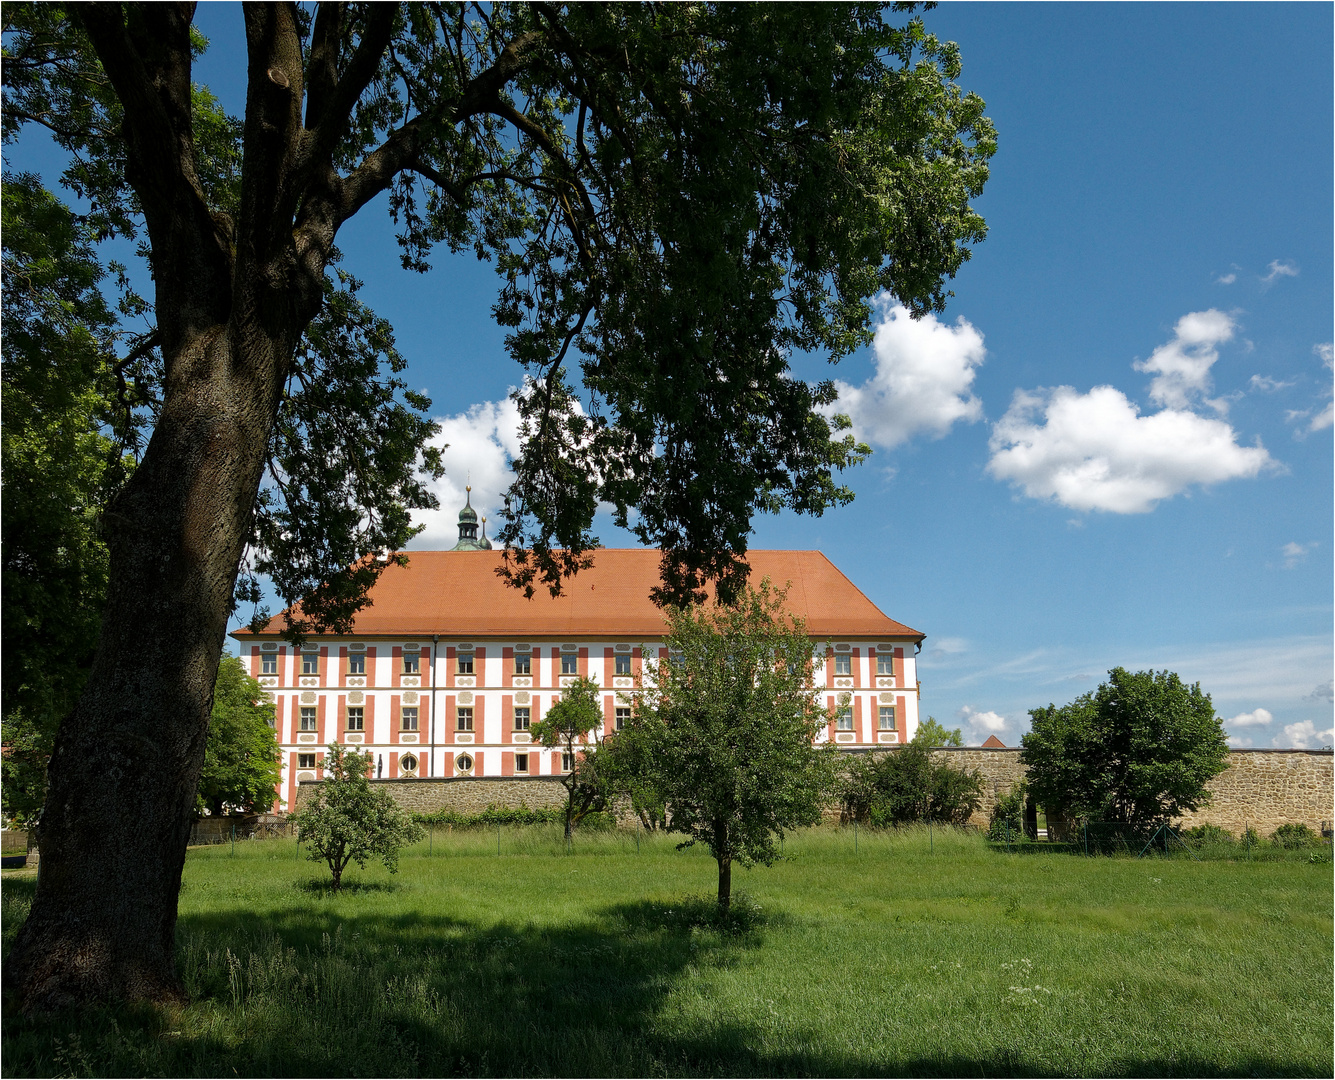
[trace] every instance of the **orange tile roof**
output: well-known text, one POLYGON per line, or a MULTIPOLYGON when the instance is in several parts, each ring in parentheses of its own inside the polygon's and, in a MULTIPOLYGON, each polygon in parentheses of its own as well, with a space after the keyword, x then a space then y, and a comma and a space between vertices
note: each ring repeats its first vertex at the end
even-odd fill
MULTIPOLYGON (((648 599, 651 588, 659 582, 659 552, 651 549, 601 549, 594 553, 593 565, 565 583, 563 594, 556 598, 540 587, 530 601, 495 574, 504 554, 500 551, 411 551, 408 567, 388 566, 370 592, 372 604, 355 617, 354 635, 363 636, 529 637, 582 637, 656 639, 664 632, 664 614, 648 599)), ((790 582, 786 607, 805 619, 812 637, 869 637, 922 639, 925 635, 886 616, 819 551, 760 550, 747 553, 753 583, 768 577, 778 586, 790 582)), ((278 634, 282 627, 281 617, 273 618, 265 628, 265 636, 278 634)), ((251 637, 246 629, 234 632, 233 637, 251 637)))
POLYGON ((983 748, 1007 748, 1005 744, 994 735, 990 735, 986 741, 982 745, 983 748))

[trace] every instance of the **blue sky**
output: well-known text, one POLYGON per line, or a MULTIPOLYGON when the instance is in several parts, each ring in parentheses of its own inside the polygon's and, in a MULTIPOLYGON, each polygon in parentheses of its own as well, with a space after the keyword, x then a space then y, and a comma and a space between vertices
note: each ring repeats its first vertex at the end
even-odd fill
MULTIPOLYGON (((976 743, 992 732, 1011 745, 1028 726, 1027 709, 1092 690, 1111 666, 1171 668, 1211 693, 1235 745, 1330 745, 1332 737, 1332 176, 1331 5, 957 5, 928 12, 927 28, 961 44, 964 86, 983 96, 1000 135, 990 183, 979 204, 991 231, 954 283, 945 316, 912 324, 887 304, 878 318, 877 344, 833 368, 858 430, 876 449, 870 461, 845 475, 858 499, 818 520, 791 515, 758 519, 752 547, 821 548, 884 612, 928 634, 921 661, 923 708, 976 743)), ((366 282, 364 298, 395 324, 412 382, 432 395, 450 448, 441 503, 418 547, 451 544, 463 474, 471 472, 478 506, 494 514, 513 437, 506 395, 519 376, 489 315, 496 278, 472 258, 441 256, 428 277, 402 272, 383 208, 371 206, 338 238, 349 269, 366 282)), ((214 43, 195 71, 238 113, 244 68, 239 7, 201 4, 198 22, 214 43)), ((42 147, 28 138, 7 155, 7 167, 43 165, 42 147)), ((809 379, 831 373, 821 357, 796 357, 794 367, 809 379)), ((612 547, 634 542, 602 521, 601 538, 612 547)))

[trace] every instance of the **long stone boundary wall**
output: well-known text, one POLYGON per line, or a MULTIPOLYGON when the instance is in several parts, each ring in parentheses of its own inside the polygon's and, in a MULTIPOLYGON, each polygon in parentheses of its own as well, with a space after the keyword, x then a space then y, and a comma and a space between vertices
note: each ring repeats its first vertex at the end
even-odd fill
MULTIPOLYGON (((565 806, 566 791, 559 779, 554 777, 455 777, 450 778, 371 780, 372 787, 383 787, 401 808, 410 812, 427 814, 445 810, 466 814, 480 813, 492 805, 508 808, 538 809, 565 806)), ((320 786, 322 781, 303 781, 298 788, 296 799, 297 810, 320 786)))
MULTIPOLYGON (((1316 830, 1335 821, 1335 755, 1329 750, 1230 749, 1227 769, 1207 785, 1213 796, 1210 803, 1199 812, 1184 814, 1178 823, 1182 829, 1209 822, 1239 835, 1248 825, 1264 836, 1284 824, 1305 824, 1316 830)), ((994 802, 1027 772, 1019 760, 1020 748, 997 749, 940 747, 932 755, 966 771, 979 771, 984 781, 984 799, 970 823, 987 825, 994 802)))
MULTIPOLYGON (((1239 834, 1249 825, 1265 836, 1283 824, 1300 823, 1317 830, 1335 820, 1332 802, 1335 797, 1335 757, 1330 750, 1278 750, 1244 749, 1229 751, 1229 768, 1211 783, 1212 803, 1199 812, 1185 815, 1178 823, 1184 828, 1208 822, 1239 834)), ((403 809, 423 814, 448 809, 461 813, 479 813, 491 805, 537 809, 564 805, 565 791, 557 777, 482 777, 460 778, 373 780, 372 785, 383 786, 403 809)), ((971 823, 987 825, 995 800, 1026 774, 1018 748, 941 747, 933 750, 933 755, 957 768, 982 774, 985 796, 971 823)), ((320 783, 305 781, 298 788, 296 803, 298 809, 320 783)))

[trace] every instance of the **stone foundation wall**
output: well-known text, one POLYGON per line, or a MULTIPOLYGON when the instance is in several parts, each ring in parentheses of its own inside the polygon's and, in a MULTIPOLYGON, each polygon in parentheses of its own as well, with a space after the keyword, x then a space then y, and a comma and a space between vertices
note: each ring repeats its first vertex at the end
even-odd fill
MULTIPOLYGON (((1184 815, 1179 824, 1185 828, 1208 822, 1240 834, 1248 824, 1264 837, 1283 824, 1300 823, 1317 830, 1335 820, 1335 755, 1330 751, 1280 750, 1231 750, 1228 769, 1209 785, 1214 795, 1211 804, 1199 813, 1184 815)), ((490 806, 539 808, 564 806, 565 790, 557 777, 471 777, 463 778, 372 780, 372 785, 383 786, 403 809, 421 814, 446 809, 462 813, 478 813, 490 806)), ((983 801, 970 823, 986 826, 996 800, 1025 774, 1018 748, 941 747, 933 750, 933 756, 958 768, 982 774, 984 789, 983 801)), ((296 809, 320 784, 307 780, 298 786, 296 809)))
MULTIPOLYGON (((409 812, 429 814, 443 809, 465 814, 480 813, 492 805, 508 808, 538 809, 564 806, 566 793, 559 779, 551 777, 456 777, 452 778, 371 780, 372 787, 383 787, 401 808, 409 812)), ((296 810, 320 787, 321 781, 304 781, 299 785, 296 800, 296 810)))

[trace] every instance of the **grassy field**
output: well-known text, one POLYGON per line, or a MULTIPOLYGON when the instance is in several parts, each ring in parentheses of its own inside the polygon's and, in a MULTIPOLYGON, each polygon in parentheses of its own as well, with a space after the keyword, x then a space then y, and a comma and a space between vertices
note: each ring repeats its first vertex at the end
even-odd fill
MULTIPOLYGON (((290 840, 191 851, 181 901, 178 960, 196 1004, 177 1013, 119 1012, 35 1025, 5 1012, 4 1075, 1025 1075, 1330 1076, 1332 1065, 1332 872, 1328 854, 1269 862, 1080 857, 1033 848, 1016 853, 991 850, 976 836, 918 830, 874 835, 820 829, 789 839, 785 863, 733 874, 744 893, 736 926, 722 931, 711 922, 712 861, 660 837, 636 847, 634 835, 581 836, 567 856, 556 833, 528 828, 496 832, 441 834, 403 859, 399 875, 354 870, 342 895, 330 895, 290 840)), ((3 934, 7 948, 30 903, 33 880, 9 872, 3 878, 3 934)))

